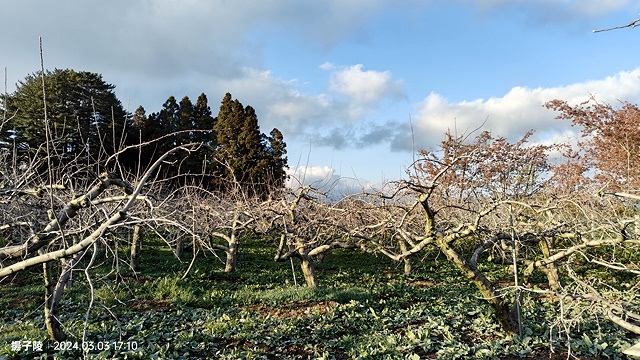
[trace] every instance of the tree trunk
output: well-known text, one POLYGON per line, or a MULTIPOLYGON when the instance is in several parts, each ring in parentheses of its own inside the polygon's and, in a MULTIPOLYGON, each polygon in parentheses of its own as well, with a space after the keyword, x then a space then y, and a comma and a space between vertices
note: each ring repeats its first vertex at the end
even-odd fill
POLYGON ((53 261, 47 262, 43 264, 45 276, 45 289, 46 299, 44 312, 45 316, 45 323, 49 336, 56 341, 64 341, 67 337, 63 331, 62 327, 57 318, 58 314, 58 307, 60 303, 64 289, 67 288, 72 276, 72 271, 85 253, 84 251, 78 253, 72 258, 63 263, 62 272, 56 284, 53 284, 52 269, 53 261))
POLYGON ((500 324, 505 331, 512 334, 516 334, 519 327, 518 321, 511 309, 510 305, 500 293, 492 282, 482 273, 475 268, 470 266, 468 262, 443 239, 438 239, 436 243, 450 261, 454 263, 458 269, 462 271, 467 278, 472 281, 492 308, 500 324))
POLYGON ((50 338, 55 341, 63 341, 67 339, 67 336, 64 332, 60 323, 57 318, 57 303, 54 296, 55 284, 53 281, 52 273, 53 261, 49 261, 44 263, 43 264, 43 272, 45 288, 45 295, 44 318, 46 328, 50 338))
POLYGON ((410 275, 412 271, 412 265, 411 261, 409 257, 405 257, 403 260, 404 266, 404 274, 406 275, 410 275))
POLYGON ((132 243, 131 248, 131 266, 132 270, 136 272, 139 270, 140 258, 140 254, 142 242, 142 238, 140 234, 140 225, 134 226, 132 243))
MULTIPOLYGON (((406 275, 410 275, 412 271, 412 265, 411 260, 409 256, 407 256, 403 258, 404 268, 404 274, 406 275)), ((406 253, 408 251, 406 242, 403 240, 399 240, 400 250, 401 248, 402 253, 406 253)))
POLYGON ((310 257, 304 254, 301 258, 301 266, 305 281, 308 287, 315 288, 317 287, 317 281, 315 273, 315 268, 313 263, 310 257))
MULTIPOLYGON (((72 260, 68 261, 63 258, 60 262, 62 269, 65 269, 62 275, 61 274, 61 279, 64 279, 64 289, 70 289, 73 284, 73 276, 72 269, 82 256, 83 255, 76 255, 72 260), (68 273, 67 271, 68 268, 68 273)), ((73 235, 73 243, 74 245, 78 243, 78 236, 73 235)), ((56 296, 58 291, 59 283, 56 287, 56 293, 53 294, 56 296)), ((59 300, 59 296, 58 298, 57 302, 59 300)))
MULTIPOLYGON (((67 267, 68 263, 67 259, 63 258, 59 260, 60 268, 64 269, 67 267)), ((64 284, 66 289, 71 288, 72 284, 72 279, 70 275, 67 279, 67 282, 64 284)))
POLYGON ((183 253, 184 247, 182 237, 179 237, 176 241, 175 253, 176 257, 181 258, 183 253))
POLYGON ((226 237, 228 243, 228 247, 226 251, 226 257, 225 272, 235 272, 237 265, 237 258, 239 245, 238 234, 240 232, 237 225, 241 225, 240 220, 239 222, 240 212, 236 211, 233 218, 231 232, 230 236, 226 237))
POLYGON ((235 272, 237 265, 237 257, 239 245, 235 234, 232 234, 230 238, 228 249, 226 252, 226 257, 225 272, 235 272))
MULTIPOLYGON (((552 290, 558 290, 562 289, 562 284, 559 276, 557 264, 553 262, 548 265, 546 265, 543 269, 548 279, 549 285, 552 290)), ((553 240, 548 240, 544 238, 539 242, 540 248, 545 259, 551 257, 551 250, 553 247, 553 240)))

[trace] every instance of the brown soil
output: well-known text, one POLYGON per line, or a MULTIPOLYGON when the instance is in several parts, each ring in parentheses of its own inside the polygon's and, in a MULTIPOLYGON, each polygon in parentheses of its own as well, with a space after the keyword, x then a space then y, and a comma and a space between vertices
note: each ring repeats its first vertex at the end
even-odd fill
POLYGON ((127 302, 127 306, 135 310, 142 312, 148 312, 153 310, 161 312, 167 311, 171 308, 172 302, 168 300, 162 300, 140 299, 134 299, 127 302))
POLYGON ((284 319, 289 319, 303 317, 311 313, 318 313, 323 314, 328 313, 331 307, 335 307, 338 303, 333 301, 322 302, 312 301, 305 301, 301 302, 298 302, 281 305, 273 307, 263 304, 256 304, 244 307, 245 310, 259 312, 261 317, 270 317, 284 319))

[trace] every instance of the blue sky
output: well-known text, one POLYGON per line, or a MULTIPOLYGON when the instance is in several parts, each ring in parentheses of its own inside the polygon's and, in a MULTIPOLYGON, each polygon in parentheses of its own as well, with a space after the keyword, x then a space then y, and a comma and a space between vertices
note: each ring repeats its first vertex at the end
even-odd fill
POLYGON ((149 112, 158 111, 169 96, 194 98, 205 91, 215 113, 226 91, 257 110, 263 133, 276 126, 284 133, 292 173, 308 182, 323 179, 330 184, 341 178, 358 178, 357 186, 377 186, 381 181, 399 179, 412 160, 411 122, 416 147, 435 147, 446 130, 455 128, 460 133, 486 122, 483 128, 511 139, 520 138, 528 129, 536 129, 535 141, 543 143, 574 138, 576 133, 567 123, 552 119, 556 115, 540 105, 556 97, 577 104, 593 94, 602 102, 640 102, 640 29, 624 29, 594 34, 592 30, 625 24, 639 17, 640 1, 620 0, 387 0, 243 0, 187 0, 103 1, 65 0, 56 2, 4 0, 0 2, 2 45, 0 66, 7 68, 9 92, 17 81, 39 69, 38 36, 43 38, 45 68, 66 68, 101 73, 106 81, 116 85, 116 94, 130 111, 142 104, 149 112))

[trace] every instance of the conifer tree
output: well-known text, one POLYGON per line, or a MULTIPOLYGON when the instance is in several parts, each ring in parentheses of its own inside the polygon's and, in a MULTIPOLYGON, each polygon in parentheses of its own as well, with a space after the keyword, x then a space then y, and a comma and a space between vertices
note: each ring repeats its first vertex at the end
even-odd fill
POLYGON ((225 97, 223 98, 214 128, 216 135, 216 139, 214 173, 213 185, 221 189, 228 188, 234 180, 240 181, 239 177, 236 173, 239 167, 238 158, 238 137, 244 115, 244 109, 238 100, 232 101, 230 93, 226 93, 225 97))
POLYGON ((214 120, 211 110, 208 104, 208 100, 206 95, 203 92, 198 98, 194 107, 193 111, 194 125, 196 130, 198 130, 194 137, 197 142, 201 142, 211 146, 215 145, 212 141, 217 138, 214 132, 213 134, 214 120))
POLYGON ((238 137, 238 166, 236 173, 240 182, 245 183, 258 188, 264 187, 267 168, 266 158, 264 155, 266 151, 263 141, 264 136, 261 134, 258 123, 258 119, 254 108, 247 106, 244 110, 244 117, 238 137))
POLYGON ((47 124, 45 118, 41 71, 31 74, 17 84, 17 90, 5 98, 3 104, 9 114, 16 115, 4 126, 11 129, 20 149, 28 149, 33 151, 48 141, 53 146, 52 150, 63 158, 69 159, 79 156, 89 156, 95 159, 112 154, 123 144, 123 134, 129 118, 113 91, 115 86, 105 82, 100 74, 88 72, 79 72, 69 69, 46 71, 44 75, 45 90, 47 106, 47 124), (47 125, 48 125, 50 139, 46 138, 47 125))
MULTIPOLYGON (((132 117, 132 124, 134 128, 140 132, 139 137, 143 138, 142 133, 148 131, 149 127, 148 118, 146 114, 146 111, 143 106, 139 106, 135 111, 132 117)), ((141 140, 138 141, 142 142, 141 140)), ((146 136, 143 137, 146 138, 146 136)))
POLYGON ((213 120, 210 109, 207 103, 206 95, 201 94, 198 98, 195 106, 186 95, 179 103, 178 126, 177 144, 181 145, 189 143, 199 143, 203 145, 199 151, 192 153, 181 163, 180 172, 184 174, 204 176, 208 170, 209 166, 207 162, 210 158, 211 151, 208 145, 210 145, 210 135, 213 125, 213 120))
POLYGON ((203 92, 198 98, 192 112, 192 126, 195 131, 191 135, 190 140, 195 143, 203 143, 203 148, 199 151, 191 155, 189 161, 188 165, 192 173, 196 174, 200 173, 207 176, 208 180, 204 182, 208 183, 210 180, 207 175, 211 173, 211 160, 213 156, 213 152, 217 139, 215 139, 213 130, 215 122, 210 109, 206 95, 203 92))
MULTIPOLYGON (((174 96, 170 96, 163 105, 162 108, 155 118, 157 128, 157 132, 155 138, 166 135, 173 134, 179 129, 179 113, 180 107, 174 96)), ((160 149, 163 153, 171 149, 177 145, 177 137, 174 135, 166 138, 160 142, 161 146, 160 149)))
POLYGON ((202 93, 194 105, 186 95, 178 104, 174 96, 169 97, 159 112, 146 116, 144 108, 139 107, 132 117, 133 127, 137 134, 132 135, 137 143, 150 142, 133 157, 140 160, 139 169, 144 169, 159 156, 173 147, 189 143, 199 143, 203 145, 200 151, 194 152, 185 157, 174 156, 168 159, 161 172, 161 176, 177 184, 202 178, 202 184, 220 191, 226 191, 239 184, 244 190, 254 194, 258 193, 265 194, 273 187, 282 187, 286 178, 285 170, 287 166, 286 149, 282 134, 278 129, 273 129, 269 136, 261 133, 255 108, 249 106, 245 107, 237 99, 233 100, 228 92, 223 99, 217 117, 213 119, 206 95, 202 93), (159 141, 151 141, 162 137, 159 141))
POLYGON ((237 100, 232 100, 231 94, 227 93, 222 101, 217 119, 214 128, 216 135, 216 167, 213 185, 222 191, 235 183, 239 183, 246 192, 266 194, 272 186, 283 186, 285 177, 284 167, 286 167, 285 144, 279 131, 272 131, 272 136, 268 137, 260 132, 257 115, 254 108, 250 106, 245 107, 237 100))
MULTIPOLYGON (((132 116, 132 129, 129 141, 129 145, 139 145, 144 144, 153 139, 155 130, 151 121, 151 116, 146 116, 146 111, 143 106, 139 106, 132 116)), ((135 150, 128 151, 124 157, 125 161, 125 166, 130 169, 134 170, 139 174, 149 166, 157 153, 158 147, 158 143, 151 143, 140 147, 135 150)))
POLYGON ((288 167, 288 158, 285 156, 287 152, 286 147, 282 133, 277 128, 273 128, 268 139, 269 143, 268 156, 267 184, 273 188, 282 188, 287 178, 286 170, 288 167))
MULTIPOLYGON (((152 134, 152 139, 158 139, 157 144, 156 152, 155 156, 157 157, 172 149, 178 145, 178 138, 176 133, 179 129, 179 113, 180 107, 174 96, 170 96, 162 105, 162 109, 156 114, 155 113, 150 116, 150 122, 154 130, 152 134)), ((175 177, 178 172, 175 161, 178 155, 173 155, 168 158, 161 168, 162 177, 163 175, 166 179, 175 177)))
POLYGON ((176 144, 181 145, 189 143, 194 142, 195 138, 195 133, 188 131, 191 130, 195 130, 194 111, 194 106, 190 100, 188 96, 184 96, 180 102, 178 106, 177 116, 176 123, 176 130, 182 132, 176 135, 176 144))

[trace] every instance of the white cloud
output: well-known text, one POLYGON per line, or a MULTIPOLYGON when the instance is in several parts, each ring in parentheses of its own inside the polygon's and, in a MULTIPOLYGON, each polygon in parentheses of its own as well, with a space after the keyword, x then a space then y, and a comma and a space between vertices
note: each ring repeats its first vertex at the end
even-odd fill
POLYGON ((471 2, 483 7, 495 7, 503 5, 531 4, 541 9, 550 10, 553 8, 558 9, 570 10, 575 13, 585 14, 591 16, 601 16, 607 13, 627 9, 631 7, 631 0, 566 0, 462 0, 466 2, 471 2))
POLYGON ((619 13, 630 21, 637 15, 638 5, 629 0, 457 0, 460 2, 473 4, 484 13, 491 12, 505 16, 504 10, 509 11, 508 17, 526 19, 525 24, 536 26, 554 24, 560 24, 564 26, 569 24, 582 32, 587 29, 591 30, 595 19, 601 19, 619 13))
POLYGON ((317 145, 341 148, 352 146, 363 147, 391 139, 396 132, 394 124, 388 122, 382 125, 373 124, 365 120, 365 115, 372 113, 385 99, 400 97, 403 91, 401 82, 393 80, 390 72, 384 71, 362 70, 363 65, 337 66, 326 63, 320 66, 326 70, 330 70, 329 83, 325 91, 317 94, 308 94, 298 91, 296 80, 285 80, 275 77, 271 72, 250 68, 243 68, 241 76, 212 84, 207 93, 223 93, 227 91, 240 100, 246 99, 260 113, 260 123, 264 126, 263 130, 274 127, 285 130, 288 139, 311 140, 317 145))
POLYGON ((314 132, 319 128, 335 126, 334 120, 339 110, 329 98, 324 94, 303 94, 290 87, 287 91, 282 93, 276 97, 272 97, 266 108, 265 115, 266 120, 287 129, 287 132, 293 136, 305 136, 305 132, 314 132))
POLYGON ((0 65, 9 66, 9 73, 18 78, 39 69, 38 36, 43 36, 45 68, 69 68, 99 72, 120 87, 133 87, 151 78, 158 82, 166 81, 165 89, 189 76, 212 82, 244 77, 243 68, 262 68, 260 49, 253 48, 248 36, 252 32, 268 29, 282 30, 301 37, 305 44, 317 44, 324 48, 329 48, 342 41, 351 41, 353 34, 364 32, 364 24, 385 7, 395 3, 390 0, 334 0, 318 2, 314 1, 285 0, 274 2, 259 0, 230 1, 224 0, 145 0, 137 1, 115 0, 104 2, 90 2, 79 0, 69 0, 62 3, 42 2, 35 0, 24 0, 2 4, 3 20, 0 24, 0 33, 13 34, 2 43, 4 51, 11 55, 12 61, 0 65))
POLYGON ((404 93, 404 89, 401 81, 392 81, 392 74, 388 71, 362 70, 363 64, 341 67, 337 67, 326 63, 321 66, 322 69, 328 69, 332 70, 329 89, 334 92, 347 96, 349 100, 361 106, 369 107, 377 103, 387 97, 401 97, 404 93))
POLYGON ((382 184, 353 178, 342 177, 337 173, 333 167, 325 166, 298 166, 290 169, 286 172, 290 177, 286 184, 288 188, 295 190, 305 186, 310 186, 314 189, 328 196, 333 200, 337 200, 346 195, 360 193, 364 191, 371 191, 376 192, 382 188, 382 184))
MULTIPOLYGON (((586 81, 565 86, 546 88, 515 87, 500 97, 452 102, 434 91, 415 105, 416 114, 412 119, 416 147, 428 147, 437 145, 448 128, 461 133, 468 132, 484 124, 483 129, 490 130, 496 136, 504 136, 512 140, 519 139, 527 130, 536 129, 533 141, 545 143, 552 139, 563 139, 575 135, 576 129, 571 128, 570 122, 553 119, 557 114, 543 107, 545 102, 555 99, 565 100, 574 105, 586 100, 593 94, 599 101, 614 104, 619 100, 634 102, 640 102, 640 68, 632 71, 623 71, 603 79, 586 81)), ((353 104, 334 98, 331 85, 327 93, 315 94, 305 94, 298 91, 294 82, 277 79, 268 71, 246 70, 242 79, 238 79, 222 84, 240 98, 246 97, 253 99, 251 105, 260 110, 262 123, 267 131, 272 127, 286 129, 289 139, 311 140, 314 145, 331 147, 335 149, 362 148, 381 143, 389 143, 393 151, 412 151, 413 142, 408 124, 388 121, 382 124, 371 123, 362 117, 354 117, 353 104)), ((339 67, 324 63, 323 68, 337 73, 342 72, 338 77, 346 83, 353 80, 344 92, 346 94, 362 85, 370 74, 359 77, 364 72, 359 65, 339 67)), ((362 112, 372 110, 385 96, 372 96, 379 102, 361 106, 362 112)), ((306 169, 308 176, 316 180, 318 169, 306 169)), ((385 78, 380 84, 394 83, 390 78, 385 78)), ((384 72, 374 72, 373 78, 384 72)), ((370 98, 364 97, 363 104, 370 98)), ((378 94, 386 94, 382 89, 378 94)), ((384 84, 378 87, 384 89, 384 84)))
POLYGON ((310 185, 316 188, 321 188, 328 187, 340 178, 335 173, 335 169, 329 166, 297 166, 288 169, 287 174, 290 178, 287 182, 287 186, 294 189, 303 186, 310 185))
MULTIPOLYGON (((392 142, 392 148, 410 150, 411 139, 405 124, 398 124, 389 119, 365 119, 384 102, 404 97, 404 84, 384 69, 366 69, 366 64, 334 65, 327 63, 321 66, 328 75, 328 87, 319 93, 305 93, 290 79, 282 79, 264 69, 259 48, 253 49, 249 35, 264 29, 282 31, 301 37, 306 45, 330 48, 341 42, 351 42, 367 32, 367 23, 387 8, 411 3, 417 6, 430 6, 424 0, 343 0, 311 1, 285 0, 274 2, 259 0, 230 1, 226 0, 155 0, 93 2, 70 0, 61 3, 23 0, 3 3, 0 33, 11 34, 3 43, 8 69, 10 84, 39 68, 37 36, 43 36, 45 68, 71 68, 102 73, 107 82, 117 85, 116 91, 131 111, 140 104, 146 105, 148 111, 156 111, 169 95, 180 97, 195 88, 199 92, 186 94, 194 98, 202 91, 208 94, 212 111, 227 90, 244 103, 257 108, 264 133, 272 127, 279 127, 288 139, 303 140, 308 137, 318 144, 334 147, 364 147, 374 143, 392 142)), ((414 120, 419 145, 431 144, 457 119, 459 129, 478 124, 488 117, 487 127, 508 135, 539 125, 554 131, 559 123, 548 120, 553 115, 539 105, 553 98, 584 98, 590 92, 624 100, 638 81, 632 76, 619 75, 606 87, 607 80, 589 87, 585 83, 554 89, 515 88, 502 97, 455 103, 433 92, 417 105, 418 116, 414 120)), ((464 2, 495 7, 513 4, 528 4, 537 9, 568 9, 588 13, 609 12, 631 7, 629 0, 458 0, 464 2)))
POLYGON ((287 125, 295 133, 301 133, 304 129, 314 131, 321 128, 327 129, 335 126, 348 127, 359 121, 378 107, 383 100, 404 96, 404 89, 401 81, 393 80, 390 71, 362 70, 363 65, 359 64, 351 66, 336 66, 329 63, 320 65, 321 69, 330 71, 329 84, 325 92, 318 94, 303 94, 295 89, 295 83, 280 81, 281 85, 263 93, 264 98, 271 99, 267 107, 267 116, 287 125))
POLYGON ((586 14, 592 16, 599 16, 605 13, 607 13, 631 8, 631 0, 609 0, 605 1, 599 0, 581 0, 579 1, 571 1, 574 9, 578 11, 586 14))
POLYGON ((591 94, 600 101, 616 105, 619 100, 637 103, 640 99, 640 68, 631 71, 623 71, 600 80, 592 80, 561 87, 545 88, 537 88, 515 87, 503 96, 469 101, 451 102, 436 93, 431 93, 417 105, 417 115, 414 119, 415 137, 419 146, 432 146, 439 143, 443 133, 449 129, 460 134, 476 129, 485 122, 483 129, 490 130, 496 136, 504 136, 513 140, 520 137, 531 128, 537 131, 536 140, 542 142, 560 134, 572 134, 569 121, 562 121, 554 119, 557 114, 541 106, 550 100, 559 99, 567 101, 570 105, 576 105, 588 99, 591 94))

